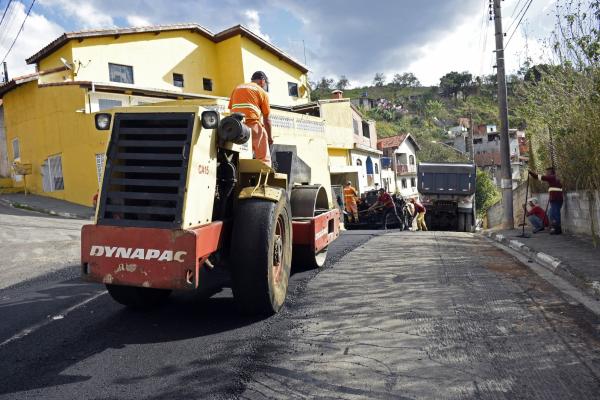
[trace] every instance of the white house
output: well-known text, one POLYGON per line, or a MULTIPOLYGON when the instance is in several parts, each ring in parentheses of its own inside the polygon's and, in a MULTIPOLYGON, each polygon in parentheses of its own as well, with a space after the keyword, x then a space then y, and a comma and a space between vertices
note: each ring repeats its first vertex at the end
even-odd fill
POLYGON ((405 198, 418 196, 417 187, 416 153, 421 149, 409 132, 391 137, 379 139, 376 147, 383 152, 382 163, 382 184, 390 192, 399 194, 405 198))

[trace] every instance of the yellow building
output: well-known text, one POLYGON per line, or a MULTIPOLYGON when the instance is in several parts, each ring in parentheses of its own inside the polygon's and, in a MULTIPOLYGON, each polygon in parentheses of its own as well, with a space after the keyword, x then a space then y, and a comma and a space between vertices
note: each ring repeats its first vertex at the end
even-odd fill
POLYGON ((36 73, 14 79, 0 87, 4 116, 5 140, 0 145, 0 152, 8 153, 8 164, 16 162, 33 165, 31 176, 12 175, 15 185, 22 186, 26 180, 28 191, 89 206, 98 187, 105 157, 108 134, 94 130, 93 113, 100 110, 122 106, 131 106, 174 99, 227 98, 237 84, 248 80, 255 70, 263 70, 270 79, 269 94, 271 103, 285 108, 308 103, 307 68, 270 43, 240 25, 215 34, 196 24, 182 24, 165 26, 87 31, 63 34, 26 61, 36 66, 36 73))

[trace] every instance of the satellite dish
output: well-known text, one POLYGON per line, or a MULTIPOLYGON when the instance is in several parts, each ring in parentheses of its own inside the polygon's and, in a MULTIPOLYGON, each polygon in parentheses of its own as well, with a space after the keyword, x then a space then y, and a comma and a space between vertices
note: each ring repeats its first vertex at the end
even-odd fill
POLYGON ((73 68, 73 67, 65 58, 61 57, 60 60, 64 65, 64 66, 70 70, 74 69, 73 68))

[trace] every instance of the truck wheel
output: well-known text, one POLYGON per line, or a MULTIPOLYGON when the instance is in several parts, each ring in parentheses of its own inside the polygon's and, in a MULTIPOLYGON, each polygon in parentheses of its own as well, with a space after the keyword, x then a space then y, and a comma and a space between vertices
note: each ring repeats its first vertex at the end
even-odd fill
POLYGON ((305 270, 323 267, 326 261, 328 249, 328 247, 326 247, 317 253, 314 252, 310 246, 301 245, 293 246, 293 250, 292 263, 293 267, 301 270, 305 270))
POLYGON ((234 297, 243 313, 259 315, 270 315, 279 311, 283 306, 286 296, 291 266, 292 251, 291 220, 290 204, 283 189, 281 197, 277 203, 268 200, 256 199, 242 200, 237 204, 232 235, 231 255, 232 263, 232 288, 234 297))
POLYGON ((116 302, 129 307, 139 309, 147 309, 155 307, 163 303, 167 299, 172 290, 151 288, 116 285, 110 284, 106 284, 107 291, 116 302))

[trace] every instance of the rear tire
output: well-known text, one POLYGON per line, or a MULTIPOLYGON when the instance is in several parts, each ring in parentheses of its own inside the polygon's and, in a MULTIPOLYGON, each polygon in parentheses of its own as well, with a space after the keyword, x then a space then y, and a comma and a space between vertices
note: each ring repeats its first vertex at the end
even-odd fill
POLYGON ((457 224, 457 231, 460 232, 464 232, 465 230, 465 214, 461 213, 458 213, 457 216, 458 221, 457 224))
POLYGON ((473 222, 473 216, 470 212, 469 214, 465 214, 465 232, 472 232, 474 231, 473 222))
POLYGON ((291 267, 292 251, 292 232, 290 204, 283 189, 280 200, 276 202, 260 199, 240 200, 236 207, 232 237, 231 251, 232 267, 232 288, 235 300, 243 313, 257 315, 272 315, 281 309, 285 301, 291 267))
POLYGON ((165 289, 161 289, 140 287, 106 284, 107 291, 114 300, 119 303, 126 306, 137 309, 148 309, 156 307, 165 302, 172 290, 165 289))

